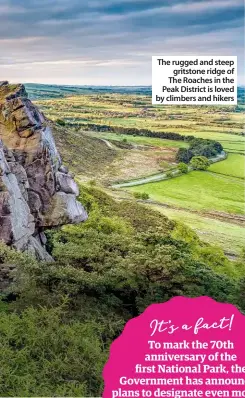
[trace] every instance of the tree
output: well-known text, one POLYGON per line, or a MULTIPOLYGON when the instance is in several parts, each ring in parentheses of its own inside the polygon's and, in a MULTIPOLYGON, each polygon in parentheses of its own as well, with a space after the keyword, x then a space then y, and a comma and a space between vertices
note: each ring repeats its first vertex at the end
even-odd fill
POLYGON ((214 146, 217 152, 220 153, 223 151, 223 147, 221 143, 220 145, 220 143, 215 141, 214 144, 214 146))
POLYGON ((208 159, 206 157, 202 156, 194 156, 191 160, 191 162, 190 163, 194 170, 207 170, 210 164, 208 159))
POLYGON ((57 124, 61 126, 65 126, 66 125, 65 121, 61 119, 57 119, 56 121, 56 125, 57 124))
POLYGON ((186 163, 180 162, 178 165, 178 170, 183 174, 187 174, 188 172, 188 167, 186 163))
POLYGON ((185 164, 189 163, 193 156, 193 154, 191 150, 184 148, 180 148, 178 152, 176 157, 176 161, 179 163, 180 162, 187 163, 185 164))

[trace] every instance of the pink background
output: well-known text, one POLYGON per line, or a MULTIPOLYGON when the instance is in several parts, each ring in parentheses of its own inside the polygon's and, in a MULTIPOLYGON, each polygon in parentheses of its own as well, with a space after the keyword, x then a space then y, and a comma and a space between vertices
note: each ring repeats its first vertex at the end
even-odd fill
MULTIPOLYGON (((135 365, 140 364, 144 366, 159 365, 163 365, 196 366, 198 362, 185 361, 158 362, 145 362, 144 358, 146 354, 162 354, 166 352, 170 354, 209 354, 217 352, 227 352, 230 354, 236 354, 238 358, 236 362, 222 362, 228 369, 231 364, 237 364, 241 366, 245 366, 245 317, 233 305, 217 303, 217 302, 208 297, 190 298, 180 297, 176 297, 165 303, 161 304, 154 304, 150 306, 139 316, 129 321, 126 325, 120 337, 114 341, 111 346, 109 359, 104 369, 103 374, 105 385, 103 398, 108 398, 112 397, 112 391, 120 388, 125 391, 128 390, 155 390, 160 387, 161 390, 182 389, 187 390, 196 389, 204 391, 209 390, 213 391, 218 390, 224 390, 229 391, 233 390, 244 391, 245 386, 199 386, 195 385, 186 387, 185 385, 181 386, 168 385, 164 386, 120 385, 119 379, 123 376, 130 378, 175 378, 187 376, 191 378, 241 378, 245 379, 245 373, 239 374, 230 373, 228 374, 207 373, 203 374, 199 373, 172 373, 150 373, 144 374, 135 372, 135 365), (206 323, 211 324, 218 321, 224 317, 228 318, 234 315, 234 319, 231 332, 228 328, 223 330, 219 329, 201 329, 197 335, 193 334, 193 329, 187 331, 180 328, 173 334, 155 332, 155 336, 151 336, 152 330, 149 325, 153 319, 163 320, 166 321, 171 320, 174 325, 181 326, 183 324, 194 325, 199 318, 203 317, 206 323), (229 340, 233 342, 235 346, 234 350, 221 349, 195 350, 191 349, 183 350, 149 350, 148 340, 154 340, 160 342, 180 342, 185 340, 189 342, 196 340, 203 342, 208 342, 213 340, 222 341, 229 340)), ((212 362, 207 360, 203 363, 213 366, 219 365, 222 361, 212 362)))

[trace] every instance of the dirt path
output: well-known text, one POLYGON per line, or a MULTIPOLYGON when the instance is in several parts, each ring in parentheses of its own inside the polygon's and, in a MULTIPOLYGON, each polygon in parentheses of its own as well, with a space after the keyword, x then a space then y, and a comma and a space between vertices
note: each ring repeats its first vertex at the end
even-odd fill
POLYGON ((105 139, 99 138, 96 137, 96 138, 105 143, 108 148, 111 149, 115 149, 115 146, 112 145, 111 142, 105 139))
POLYGON ((188 208, 184 208, 168 204, 166 204, 156 201, 148 199, 149 200, 138 200, 138 202, 141 202, 150 205, 155 205, 176 210, 180 210, 191 213, 197 214, 200 216, 209 217, 207 218, 216 219, 222 221, 227 222, 238 225, 243 226, 245 225, 245 216, 241 215, 231 214, 223 212, 215 211, 200 211, 188 208))

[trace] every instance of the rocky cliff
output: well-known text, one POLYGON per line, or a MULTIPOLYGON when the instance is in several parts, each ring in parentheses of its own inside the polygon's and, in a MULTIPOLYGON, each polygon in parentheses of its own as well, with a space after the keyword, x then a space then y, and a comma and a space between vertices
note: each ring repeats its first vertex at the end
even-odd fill
POLYGON ((22 251, 27 251, 33 254, 40 260, 52 260, 45 249, 45 230, 65 224, 82 222, 88 217, 82 205, 75 199, 79 192, 73 177, 62 163, 60 156, 57 150, 49 123, 35 105, 29 100, 23 85, 11 85, 7 82, 0 82, 0 240, 22 251))

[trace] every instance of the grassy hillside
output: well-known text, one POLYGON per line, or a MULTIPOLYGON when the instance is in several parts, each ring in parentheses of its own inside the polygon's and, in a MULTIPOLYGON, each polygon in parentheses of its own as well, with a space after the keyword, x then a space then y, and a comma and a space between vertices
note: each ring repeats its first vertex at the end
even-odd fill
POLYGON ((55 260, 52 264, 37 262, 31 257, 26 256, 0 244, 0 264, 16 264, 18 270, 14 284, 9 292, 2 293, 0 330, 1 336, 0 354, 1 373, 4 377, 0 378, 0 391, 2 396, 31 397, 46 396, 99 397, 103 389, 102 369, 108 357, 110 345, 121 332, 126 322, 133 317, 138 316, 150 303, 163 302, 177 295, 193 297, 207 295, 219 301, 232 303, 245 310, 243 277, 245 270, 242 260, 232 262, 228 260, 220 249, 203 243, 191 230, 184 226, 170 221, 162 214, 138 203, 130 201, 115 201, 102 190, 92 186, 82 185, 79 199, 89 213, 88 221, 78 225, 66 226, 59 230, 50 231, 48 235, 48 247, 55 260))
POLYGON ((107 140, 107 135, 95 135, 60 126, 58 124, 52 123, 57 145, 61 153, 65 163, 74 171, 79 179, 83 181, 94 179, 102 183, 107 186, 116 182, 153 174, 164 170, 174 163, 178 146, 183 147, 188 146, 184 143, 180 143, 177 146, 175 141, 170 141, 166 140, 166 145, 159 146, 143 145, 144 138, 142 141, 142 146, 131 145, 131 141, 124 142, 123 139, 114 136, 115 140, 107 140))
POLYGON ((157 205, 153 205, 154 208, 171 219, 181 222, 194 230, 200 238, 203 241, 222 248, 226 254, 233 256, 233 255, 241 253, 243 248, 244 248, 245 234, 244 224, 237 222, 230 222, 222 221, 222 218, 218 218, 218 215, 214 216, 214 214, 202 214, 198 212, 178 209, 174 208, 157 205))
POLYGON ((97 138, 89 137, 86 135, 68 129, 53 123, 52 126, 54 133, 57 146, 62 155, 64 162, 74 171, 78 174, 91 179, 103 173, 116 157, 116 151, 108 147, 104 142, 97 138))

